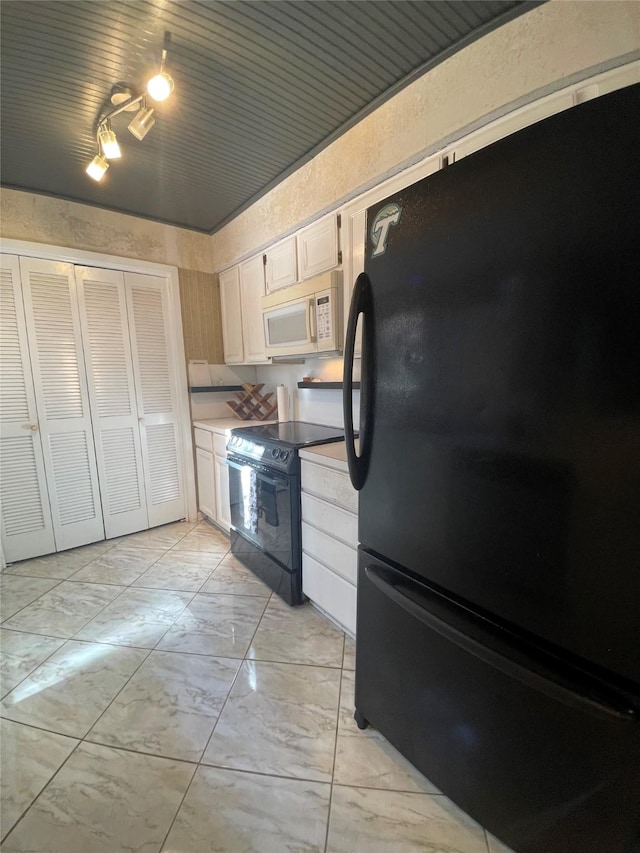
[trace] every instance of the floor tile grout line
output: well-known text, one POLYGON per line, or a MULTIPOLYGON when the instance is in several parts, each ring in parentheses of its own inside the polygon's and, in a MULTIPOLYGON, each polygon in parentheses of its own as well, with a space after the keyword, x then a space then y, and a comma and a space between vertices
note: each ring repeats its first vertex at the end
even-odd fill
MULTIPOLYGON (((41 661, 32 669, 5 694, 0 694, 0 703, 2 702, 41 666, 45 664, 54 655, 63 648, 68 641, 58 637, 51 637, 47 635, 35 635, 31 634, 28 636, 42 636, 48 639, 57 640, 61 640, 62 642, 60 646, 52 651, 48 656, 41 661)), ((0 646, 0 657, 2 653, 1 643, 0 646)), ((18 633, 28 633, 26 632, 15 632, 18 633)))
POLYGON ((165 847, 168 838, 190 790, 200 766, 198 763, 194 767, 193 772, 190 779, 183 796, 170 823, 169 827, 161 843, 158 848, 158 853, 162 853, 165 847))
POLYGON ((304 776, 294 776, 281 773, 272 773, 262 770, 254 770, 246 768, 235 768, 221 764, 160 753, 156 753, 120 745, 105 743, 101 741, 89 739, 90 732, 82 738, 74 735, 65 734, 38 726, 31 723, 25 723, 5 717, 0 717, 6 721, 14 724, 46 733, 78 741, 78 746, 83 743, 123 752, 129 754, 161 759, 167 761, 175 761, 196 767, 211 768, 241 774, 280 779, 297 782, 305 782, 335 787, 360 789, 365 790, 416 795, 420 797, 440 797, 447 798, 446 794, 439 792, 416 791, 404 788, 381 788, 370 785, 347 783, 333 783, 304 776))
MULTIPOLYGON (((118 586, 121 585, 130 586, 137 581, 140 577, 160 560, 167 552, 167 550, 163 550, 162 554, 154 561, 141 572, 136 579, 132 582, 128 584, 110 584, 118 586)), ((100 556, 75 572, 71 577, 75 577, 79 572, 85 569, 94 562, 97 562, 104 555, 100 555, 100 556)), ((147 549, 143 548, 136 549, 128 549, 131 550, 142 550, 140 551, 149 550, 157 551, 161 549, 159 548, 147 549)), ((117 547, 122 544, 124 542, 119 542, 119 544, 113 547, 117 547)), ((114 549, 108 549, 105 553, 109 553, 107 552, 114 549)), ((110 582, 102 582, 107 584, 110 582)))
MULTIPOLYGON (((195 597, 196 593, 193 593, 180 612, 176 614, 174 620, 168 625, 166 630, 157 641, 155 645, 151 648, 146 650, 147 653, 133 672, 120 689, 114 696, 98 717, 92 724, 81 740, 84 742, 88 736, 119 696, 125 689, 134 677, 152 654, 171 628, 185 611, 191 603, 195 597)), ((124 647, 120 644, 114 644, 121 648, 124 647)), ((129 584, 128 589, 133 588, 129 584)))
MULTIPOLYGON (((70 639, 76 639, 78 633, 88 626, 87 625, 100 615, 109 606, 121 598, 125 591, 133 588, 131 584, 123 585, 121 591, 99 611, 95 614, 85 623, 78 629, 70 639)), ((177 616, 176 619, 180 616, 191 602, 193 598, 193 593, 191 597, 177 616)), ((168 626, 167 630, 175 624, 175 620, 168 626)), ((162 639, 165 635, 164 633, 160 639, 162 639)), ((166 590, 157 590, 161 592, 166 590)), ((151 650, 155 649, 154 645, 151 650)), ((123 644, 115 644, 119 646, 123 644)))
MULTIPOLYGON (((13 824, 9 830, 0 840, 0 844, 7 840, 19 824, 30 811, 43 793, 77 750, 82 741, 78 740, 75 746, 57 769, 38 792, 36 796, 13 824)), ((77 740, 75 737, 71 739, 77 740)))
MULTIPOLYGON (((127 679, 120 689, 112 698, 95 721, 91 725, 88 731, 80 738, 80 742, 84 741, 86 737, 99 721, 122 691, 146 661, 155 649, 155 645, 152 649, 139 649, 147 652, 147 653, 136 668, 127 679)), ((95 614, 76 631, 72 636, 64 641, 63 645, 72 640, 79 642, 93 642, 90 640, 76 640, 76 635, 82 630, 111 604, 115 602, 131 585, 128 585, 123 587, 120 593, 116 596, 95 614)), ((193 598, 193 595, 176 617, 176 620, 184 611, 193 598)), ((123 648, 131 648, 131 647, 120 644, 102 644, 123 648)), ((157 642, 158 644, 166 634, 166 630, 157 642)), ((167 631, 176 621, 167 627, 167 631)), ((50 730, 42 729, 46 731, 50 730)))
POLYGON ((259 620, 248 644, 244 656, 240 661, 238 669, 223 703, 200 757, 199 763, 201 763, 217 727, 239 675, 243 665, 247 659, 247 655, 266 612, 269 603, 273 594, 273 592, 267 600, 264 608, 259 620))
MULTIPOLYGON (((34 603, 40 598, 50 592, 65 581, 60 580, 47 590, 43 592, 27 604, 17 610, 5 619, 0 622, 0 627, 4 627, 6 622, 7 622, 15 616, 34 603)), ((57 579, 37 578, 35 579, 48 580, 55 580, 57 579)), ((19 577, 25 577, 23 576, 16 576, 19 577)))
MULTIPOLYGON (((330 824, 334 784, 338 742, 342 695, 342 686, 344 674, 343 668, 341 666, 340 674, 338 696, 338 703, 336 721, 333 759, 331 773, 331 778, 326 826, 324 851, 327 853, 328 847, 330 824)), ((345 643, 345 636, 343 633, 342 654, 341 661, 344 663, 345 643)))

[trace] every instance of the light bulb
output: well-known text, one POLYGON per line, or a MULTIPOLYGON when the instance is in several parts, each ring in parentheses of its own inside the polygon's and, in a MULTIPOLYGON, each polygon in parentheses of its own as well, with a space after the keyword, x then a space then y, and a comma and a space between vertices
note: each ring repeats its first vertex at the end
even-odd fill
POLYGON ((106 158, 100 154, 97 154, 86 168, 86 172, 93 180, 100 181, 108 168, 109 164, 106 158))
POLYGON ((133 119, 128 126, 129 131, 139 140, 143 140, 147 133, 153 126, 155 122, 154 111, 152 108, 142 108, 133 119))
POLYGON ((147 84, 147 92, 155 101, 162 101, 166 100, 174 89, 174 81, 168 73, 162 71, 149 80, 147 84))
POLYGON ((108 159, 117 159, 121 157, 121 151, 115 133, 107 127, 100 129, 98 136, 104 157, 108 159))

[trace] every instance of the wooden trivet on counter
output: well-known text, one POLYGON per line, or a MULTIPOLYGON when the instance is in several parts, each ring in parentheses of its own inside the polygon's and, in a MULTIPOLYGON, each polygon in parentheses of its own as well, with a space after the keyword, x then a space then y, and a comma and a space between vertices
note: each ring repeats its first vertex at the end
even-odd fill
POLYGON ((263 395, 261 392, 265 383, 254 385, 243 383, 244 392, 236 392, 236 397, 239 402, 231 401, 226 401, 226 405, 231 409, 236 417, 242 420, 248 420, 252 419, 265 420, 271 417, 277 411, 277 402, 269 402, 273 396, 273 392, 269 392, 263 395))

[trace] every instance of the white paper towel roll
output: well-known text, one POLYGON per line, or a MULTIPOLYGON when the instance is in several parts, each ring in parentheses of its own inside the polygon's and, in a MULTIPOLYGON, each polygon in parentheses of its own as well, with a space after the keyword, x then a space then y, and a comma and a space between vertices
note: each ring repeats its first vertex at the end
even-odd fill
POLYGON ((287 387, 283 385, 279 385, 277 388, 277 402, 278 418, 279 422, 287 422, 290 420, 289 411, 289 400, 287 387))

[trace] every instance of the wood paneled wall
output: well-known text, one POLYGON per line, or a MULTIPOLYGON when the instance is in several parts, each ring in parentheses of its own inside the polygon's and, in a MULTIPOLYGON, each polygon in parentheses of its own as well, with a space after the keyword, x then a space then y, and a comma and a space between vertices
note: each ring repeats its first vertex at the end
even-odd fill
POLYGON ((220 298, 218 276, 214 274, 180 268, 178 272, 186 361, 193 359, 205 359, 211 364, 224 364, 220 298))

